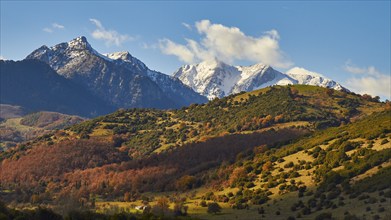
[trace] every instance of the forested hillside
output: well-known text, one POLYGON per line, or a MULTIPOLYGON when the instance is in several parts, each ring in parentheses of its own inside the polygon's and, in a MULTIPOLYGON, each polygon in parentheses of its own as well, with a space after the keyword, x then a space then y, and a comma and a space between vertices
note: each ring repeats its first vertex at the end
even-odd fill
MULTIPOLYGON (((201 218, 232 219, 239 215, 244 219, 265 218, 287 219, 288 217, 313 219, 325 211, 342 218, 356 204, 372 201, 369 216, 386 217, 385 206, 389 201, 391 183, 383 180, 389 178, 391 125, 390 103, 380 103, 377 98, 312 86, 295 85, 291 86, 276 86, 214 100, 206 104, 196 104, 179 110, 125 109, 69 127, 21 144, 1 154, 0 176, 2 189, 1 198, 8 203, 14 201, 27 206, 44 205, 56 208, 67 205, 105 213, 134 211, 137 204, 153 208, 146 212, 161 216, 188 215, 201 218), (223 215, 207 214, 208 203, 221 205, 223 215)), ((365 210, 349 214, 361 215, 366 214, 365 210)))

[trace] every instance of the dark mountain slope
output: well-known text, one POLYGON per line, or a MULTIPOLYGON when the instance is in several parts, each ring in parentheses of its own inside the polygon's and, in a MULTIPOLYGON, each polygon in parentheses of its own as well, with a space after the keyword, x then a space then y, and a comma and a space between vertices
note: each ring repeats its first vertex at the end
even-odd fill
POLYGON ((114 108, 93 95, 86 89, 60 76, 48 65, 38 60, 24 60, 22 61, 0 61, 0 67, 1 71, 0 76, 0 102, 3 104, 18 105, 23 107, 28 111, 50 111, 59 112, 67 114, 78 115, 89 117, 105 114, 115 110, 114 108))

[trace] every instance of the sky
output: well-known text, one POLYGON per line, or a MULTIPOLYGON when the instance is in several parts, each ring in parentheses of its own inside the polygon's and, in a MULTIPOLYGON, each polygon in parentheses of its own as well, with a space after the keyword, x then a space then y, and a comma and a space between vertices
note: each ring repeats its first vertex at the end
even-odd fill
POLYGON ((391 79, 390 74, 391 46, 390 1, 201 1, 14 1, 0 0, 0 59, 22 60, 34 50, 43 45, 52 46, 62 42, 67 42, 79 36, 85 36, 94 49, 101 53, 128 51, 134 56, 141 60, 150 68, 170 75, 182 65, 196 63, 213 58, 217 58, 231 65, 251 65, 257 63, 267 64, 284 73, 295 66, 319 73, 340 83, 352 91, 362 94, 366 93, 386 99, 391 99, 391 79))

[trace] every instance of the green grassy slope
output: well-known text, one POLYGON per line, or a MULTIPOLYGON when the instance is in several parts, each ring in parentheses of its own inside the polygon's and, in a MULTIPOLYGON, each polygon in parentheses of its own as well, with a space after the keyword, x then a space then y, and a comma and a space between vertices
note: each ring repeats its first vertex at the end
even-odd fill
POLYGON ((294 143, 277 148, 263 149, 263 154, 254 154, 237 161, 231 167, 221 166, 217 172, 222 173, 232 173, 236 175, 227 175, 220 179, 219 184, 224 186, 216 191, 211 188, 209 192, 199 195, 194 201, 206 198, 220 202, 224 207, 225 216, 211 216, 204 213, 199 214, 195 211, 196 216, 213 219, 235 219, 235 216, 242 216, 242 219, 254 219, 259 218, 272 219, 286 219, 292 217, 303 219, 314 219, 322 213, 330 213, 336 219, 343 219, 353 215, 359 218, 374 218, 386 219, 390 217, 389 205, 391 201, 391 178, 390 174, 391 162, 391 111, 377 113, 351 124, 316 132, 310 136, 300 139, 294 143), (214 191, 213 196, 205 197, 214 191), (258 191, 264 193, 258 195, 258 191), (263 210, 260 214, 259 209, 263 210))

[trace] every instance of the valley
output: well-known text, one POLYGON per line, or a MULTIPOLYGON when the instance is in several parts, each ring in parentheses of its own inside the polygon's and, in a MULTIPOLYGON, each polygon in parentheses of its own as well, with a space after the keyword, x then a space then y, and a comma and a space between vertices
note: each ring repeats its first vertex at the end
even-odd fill
POLYGON ((18 144, 18 143, 34 139, 34 138, 48 134, 53 131, 57 129, 62 129, 81 122, 85 120, 85 119, 78 116, 74 116, 53 112, 40 112, 32 113, 28 114, 23 112, 20 107, 17 106, 1 105, 0 109, 1 108, 5 110, 0 113, 0 150, 3 151, 18 144))

